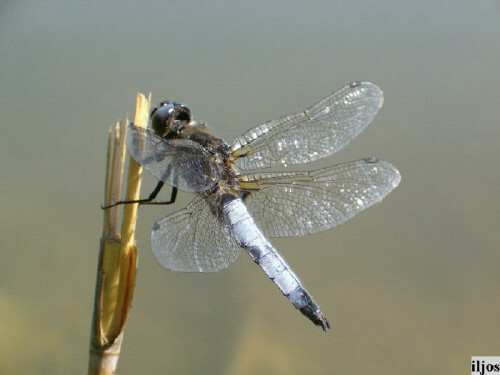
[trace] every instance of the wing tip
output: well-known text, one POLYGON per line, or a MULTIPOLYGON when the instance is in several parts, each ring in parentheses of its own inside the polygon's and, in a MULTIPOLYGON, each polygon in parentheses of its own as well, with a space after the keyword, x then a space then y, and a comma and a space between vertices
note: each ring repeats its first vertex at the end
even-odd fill
POLYGON ((399 170, 393 165, 391 163, 380 160, 374 157, 368 157, 361 160, 367 164, 376 164, 379 166, 383 166, 383 169, 384 167, 386 173, 391 172, 387 174, 390 176, 389 180, 390 184, 392 187, 390 191, 394 189, 400 184, 401 180, 401 174, 399 170))
POLYGON ((383 106, 384 100, 384 94, 381 88, 377 85, 371 82, 367 81, 354 81, 349 84, 346 86, 352 89, 360 87, 371 90, 372 92, 370 96, 377 99, 376 102, 379 109, 383 106))

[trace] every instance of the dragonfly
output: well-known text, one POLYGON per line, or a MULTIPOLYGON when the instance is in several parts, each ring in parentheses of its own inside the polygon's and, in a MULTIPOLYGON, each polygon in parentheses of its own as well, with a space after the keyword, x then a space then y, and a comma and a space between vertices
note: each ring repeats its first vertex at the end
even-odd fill
POLYGON ((310 235, 340 225, 368 207, 380 201, 399 184, 401 177, 399 171, 389 163, 372 158, 368 158, 308 171, 288 171, 287 167, 298 166, 327 157, 342 149, 371 122, 383 105, 383 93, 379 87, 369 82, 354 82, 336 91, 305 110, 263 123, 246 132, 230 144, 212 134, 204 123, 193 121, 190 110, 185 104, 163 102, 151 112, 151 130, 129 125, 127 131, 126 144, 129 153, 146 171, 160 181, 148 198, 135 201, 122 201, 115 203, 170 204, 176 200, 177 189, 197 195, 184 209, 166 216, 155 222, 151 232, 151 246, 157 261, 165 268, 176 271, 209 273, 223 270, 234 262, 243 248, 295 307, 316 325, 327 331, 330 324, 311 295, 287 262, 270 242, 269 238, 310 235), (165 182, 172 187, 170 200, 163 202, 154 201, 165 182))

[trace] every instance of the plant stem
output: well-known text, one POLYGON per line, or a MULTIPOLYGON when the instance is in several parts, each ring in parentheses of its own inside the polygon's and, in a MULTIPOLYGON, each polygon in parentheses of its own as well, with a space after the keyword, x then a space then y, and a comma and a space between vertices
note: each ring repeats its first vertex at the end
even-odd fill
MULTIPOLYGON (((124 328, 133 297, 137 265, 137 251, 134 238, 138 204, 128 204, 124 207, 121 235, 117 230, 118 226, 119 206, 104 210, 103 231, 100 244, 93 315, 90 341, 88 374, 114 374, 118 363, 124 328)), ((119 200, 124 166, 125 146, 125 130, 129 120, 117 122, 113 133, 110 128, 109 135, 107 156, 104 205, 109 205, 113 202, 119 200)), ((139 199, 142 168, 130 157, 127 179, 126 200, 135 200, 139 199)), ((136 96, 136 106, 134 120, 136 126, 146 127, 148 118, 149 105, 151 95, 147 100, 141 93, 136 96)))

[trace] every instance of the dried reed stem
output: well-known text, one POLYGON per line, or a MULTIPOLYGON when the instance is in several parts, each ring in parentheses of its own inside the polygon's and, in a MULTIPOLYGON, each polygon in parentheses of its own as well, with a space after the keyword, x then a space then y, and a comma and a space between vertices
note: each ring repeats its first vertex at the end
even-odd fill
MULTIPOLYGON (((124 207, 121 236, 118 232, 119 205, 104 211, 103 232, 100 243, 100 248, 90 342, 88 374, 114 374, 117 366, 125 324, 132 301, 137 267, 137 250, 134 243, 134 233, 136 222, 138 204, 128 204, 124 207)), ((125 133, 128 120, 117 122, 114 131, 109 130, 106 171, 105 190, 105 199, 104 206, 120 200, 125 151, 125 133)), ((126 200, 139 200, 140 185, 142 168, 130 157, 127 183, 126 200)), ((146 99, 141 93, 136 96, 136 106, 134 120, 136 126, 146 127, 151 95, 146 99)))

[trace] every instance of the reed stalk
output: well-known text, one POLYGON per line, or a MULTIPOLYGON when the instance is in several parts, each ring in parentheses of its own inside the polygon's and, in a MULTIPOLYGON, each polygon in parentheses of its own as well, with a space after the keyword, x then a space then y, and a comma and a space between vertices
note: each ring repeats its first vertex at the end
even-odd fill
MULTIPOLYGON (((131 305, 135 283, 138 256, 134 237, 137 214, 138 204, 126 204, 123 209, 121 234, 118 230, 120 205, 104 210, 103 233, 100 242, 93 315, 92 320, 90 341, 88 374, 93 375, 97 374, 106 375, 115 373, 119 357, 125 324, 131 305)), ((125 134, 128 120, 116 122, 114 132, 110 127, 109 134, 107 156, 104 206, 110 205, 120 199, 125 156, 125 134)), ((142 168, 130 157, 125 200, 135 200, 139 199, 142 168)), ((146 99, 143 94, 137 94, 135 112, 133 121, 136 126, 147 127, 151 95, 146 99)))

